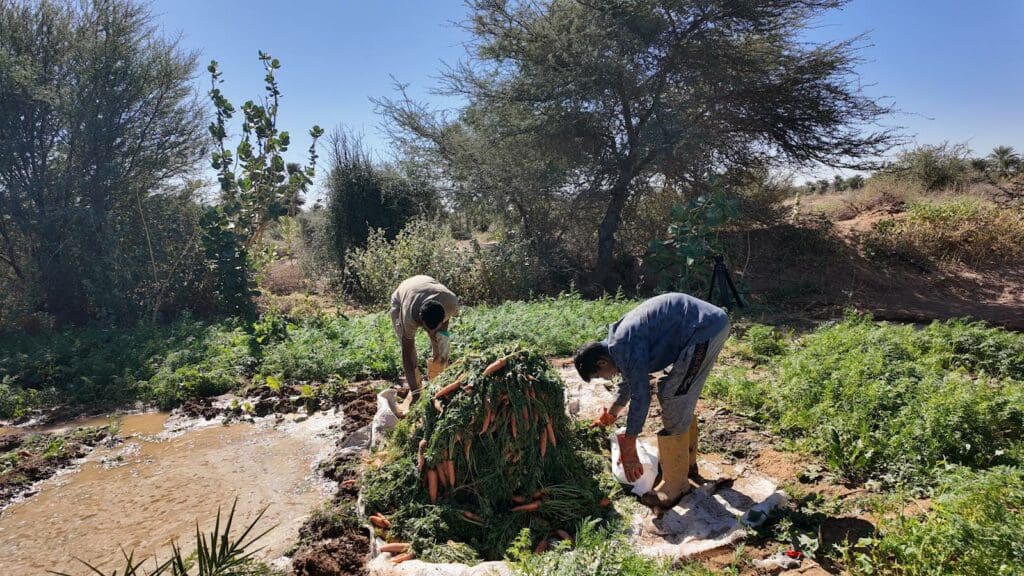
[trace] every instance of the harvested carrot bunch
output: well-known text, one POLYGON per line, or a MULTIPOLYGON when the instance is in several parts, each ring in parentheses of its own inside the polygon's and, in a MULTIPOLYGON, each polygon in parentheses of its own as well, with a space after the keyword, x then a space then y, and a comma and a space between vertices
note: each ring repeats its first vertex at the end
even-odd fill
POLYGON ((411 546, 421 559, 431 559, 431 550, 449 553, 454 543, 468 545, 481 559, 500 559, 514 539, 526 528, 539 541, 556 530, 573 530, 584 518, 601 516, 607 512, 599 504, 609 489, 600 483, 607 475, 602 458, 586 451, 564 407, 564 385, 541 355, 516 347, 502 347, 460 359, 440 375, 397 427, 379 455, 386 464, 364 473, 362 498, 368 510, 380 511, 392 523, 387 535, 411 546))

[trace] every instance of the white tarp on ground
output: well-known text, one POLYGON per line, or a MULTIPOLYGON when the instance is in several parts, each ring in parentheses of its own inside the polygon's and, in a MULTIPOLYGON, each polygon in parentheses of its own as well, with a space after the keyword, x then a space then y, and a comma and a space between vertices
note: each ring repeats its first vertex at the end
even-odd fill
MULTIPOLYGON (((632 525, 631 537, 643 554, 659 556, 686 557, 739 542, 746 536, 747 527, 764 521, 770 511, 784 504, 787 498, 772 479, 752 469, 738 465, 731 471, 699 459, 704 484, 682 499, 678 505, 657 519, 648 511, 636 514, 632 525)), ((473 567, 462 564, 435 564, 414 560, 395 565, 390 562, 391 554, 377 552, 379 542, 374 539, 368 571, 374 576, 504 576, 511 572, 504 562, 486 562, 473 567)), ((566 385, 566 403, 569 413, 581 419, 593 419, 614 400, 614 392, 606 388, 604 382, 594 381, 587 383, 581 381, 571 363, 555 366, 566 385)), ((395 391, 387 389, 378 396, 378 411, 372 425, 371 444, 376 448, 385 434, 397 424, 395 391)))

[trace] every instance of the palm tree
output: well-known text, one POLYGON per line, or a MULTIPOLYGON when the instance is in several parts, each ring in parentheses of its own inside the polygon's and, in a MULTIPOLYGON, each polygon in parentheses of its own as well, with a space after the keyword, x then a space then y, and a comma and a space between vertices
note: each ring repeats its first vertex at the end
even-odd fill
POLYGON ((988 155, 987 159, 991 168, 998 178, 1005 179, 1017 172, 1021 163, 1021 156, 1010 146, 1001 145, 994 148, 992 152, 988 155))

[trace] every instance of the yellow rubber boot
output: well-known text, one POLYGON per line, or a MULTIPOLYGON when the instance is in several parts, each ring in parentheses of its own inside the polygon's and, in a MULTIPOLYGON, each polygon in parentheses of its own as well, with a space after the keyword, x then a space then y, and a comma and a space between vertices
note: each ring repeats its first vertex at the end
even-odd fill
POLYGON ((682 496, 689 492, 690 486, 687 474, 689 467, 689 433, 677 435, 658 435, 659 459, 662 474, 661 480, 653 489, 642 496, 641 502, 650 507, 670 508, 676 504, 682 496))
POLYGON ((439 375, 440 375, 447 366, 447 362, 440 360, 432 359, 428 361, 428 379, 433 380, 439 375))
POLYGON ((696 415, 694 413, 688 433, 688 445, 689 463, 688 476, 692 478, 699 477, 697 460, 698 438, 698 424, 696 415))

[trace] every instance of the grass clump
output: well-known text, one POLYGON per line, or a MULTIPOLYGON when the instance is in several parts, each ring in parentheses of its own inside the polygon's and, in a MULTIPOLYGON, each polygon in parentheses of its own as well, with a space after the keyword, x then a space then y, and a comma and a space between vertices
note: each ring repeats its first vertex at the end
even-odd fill
POLYGON ((909 576, 944 574, 983 576, 1024 573, 1024 488, 1024 470, 1019 467, 997 467, 989 470, 977 471, 961 468, 946 476, 938 486, 930 512, 916 517, 899 516, 883 519, 879 526, 879 536, 862 542, 868 551, 854 554, 849 563, 855 573, 909 576))
POLYGON ((870 252, 882 255, 892 255, 913 261, 940 264, 956 263, 979 266, 1017 262, 1024 259, 1024 212, 985 204, 975 198, 956 198, 944 201, 915 201, 910 204, 902 217, 878 221, 866 238, 866 244, 870 252))
POLYGON ((823 455, 830 467, 852 480, 878 479, 887 483, 920 486, 930 484, 941 465, 949 463, 982 469, 1000 464, 1018 464, 1024 423, 1024 336, 966 321, 937 322, 923 328, 875 323, 865 317, 849 317, 841 322, 827 325, 805 336, 792 351, 772 360, 766 373, 753 377, 741 369, 732 369, 713 377, 707 392, 762 420, 803 448, 823 455))
POLYGON ((410 543, 418 554, 437 555, 447 552, 434 549, 450 540, 469 545, 482 559, 500 559, 521 530, 527 530, 534 539, 545 538, 555 529, 570 530, 585 517, 600 514, 603 492, 599 477, 606 474, 603 460, 579 454, 584 450, 564 409, 564 387, 542 355, 518 347, 505 346, 474 354, 466 354, 434 383, 390 436, 387 447, 364 472, 362 498, 368 513, 382 513, 392 521, 387 539, 410 543), (462 385, 435 403, 434 393, 457 380, 462 385), (484 368, 500 357, 506 363, 493 370, 484 368))

